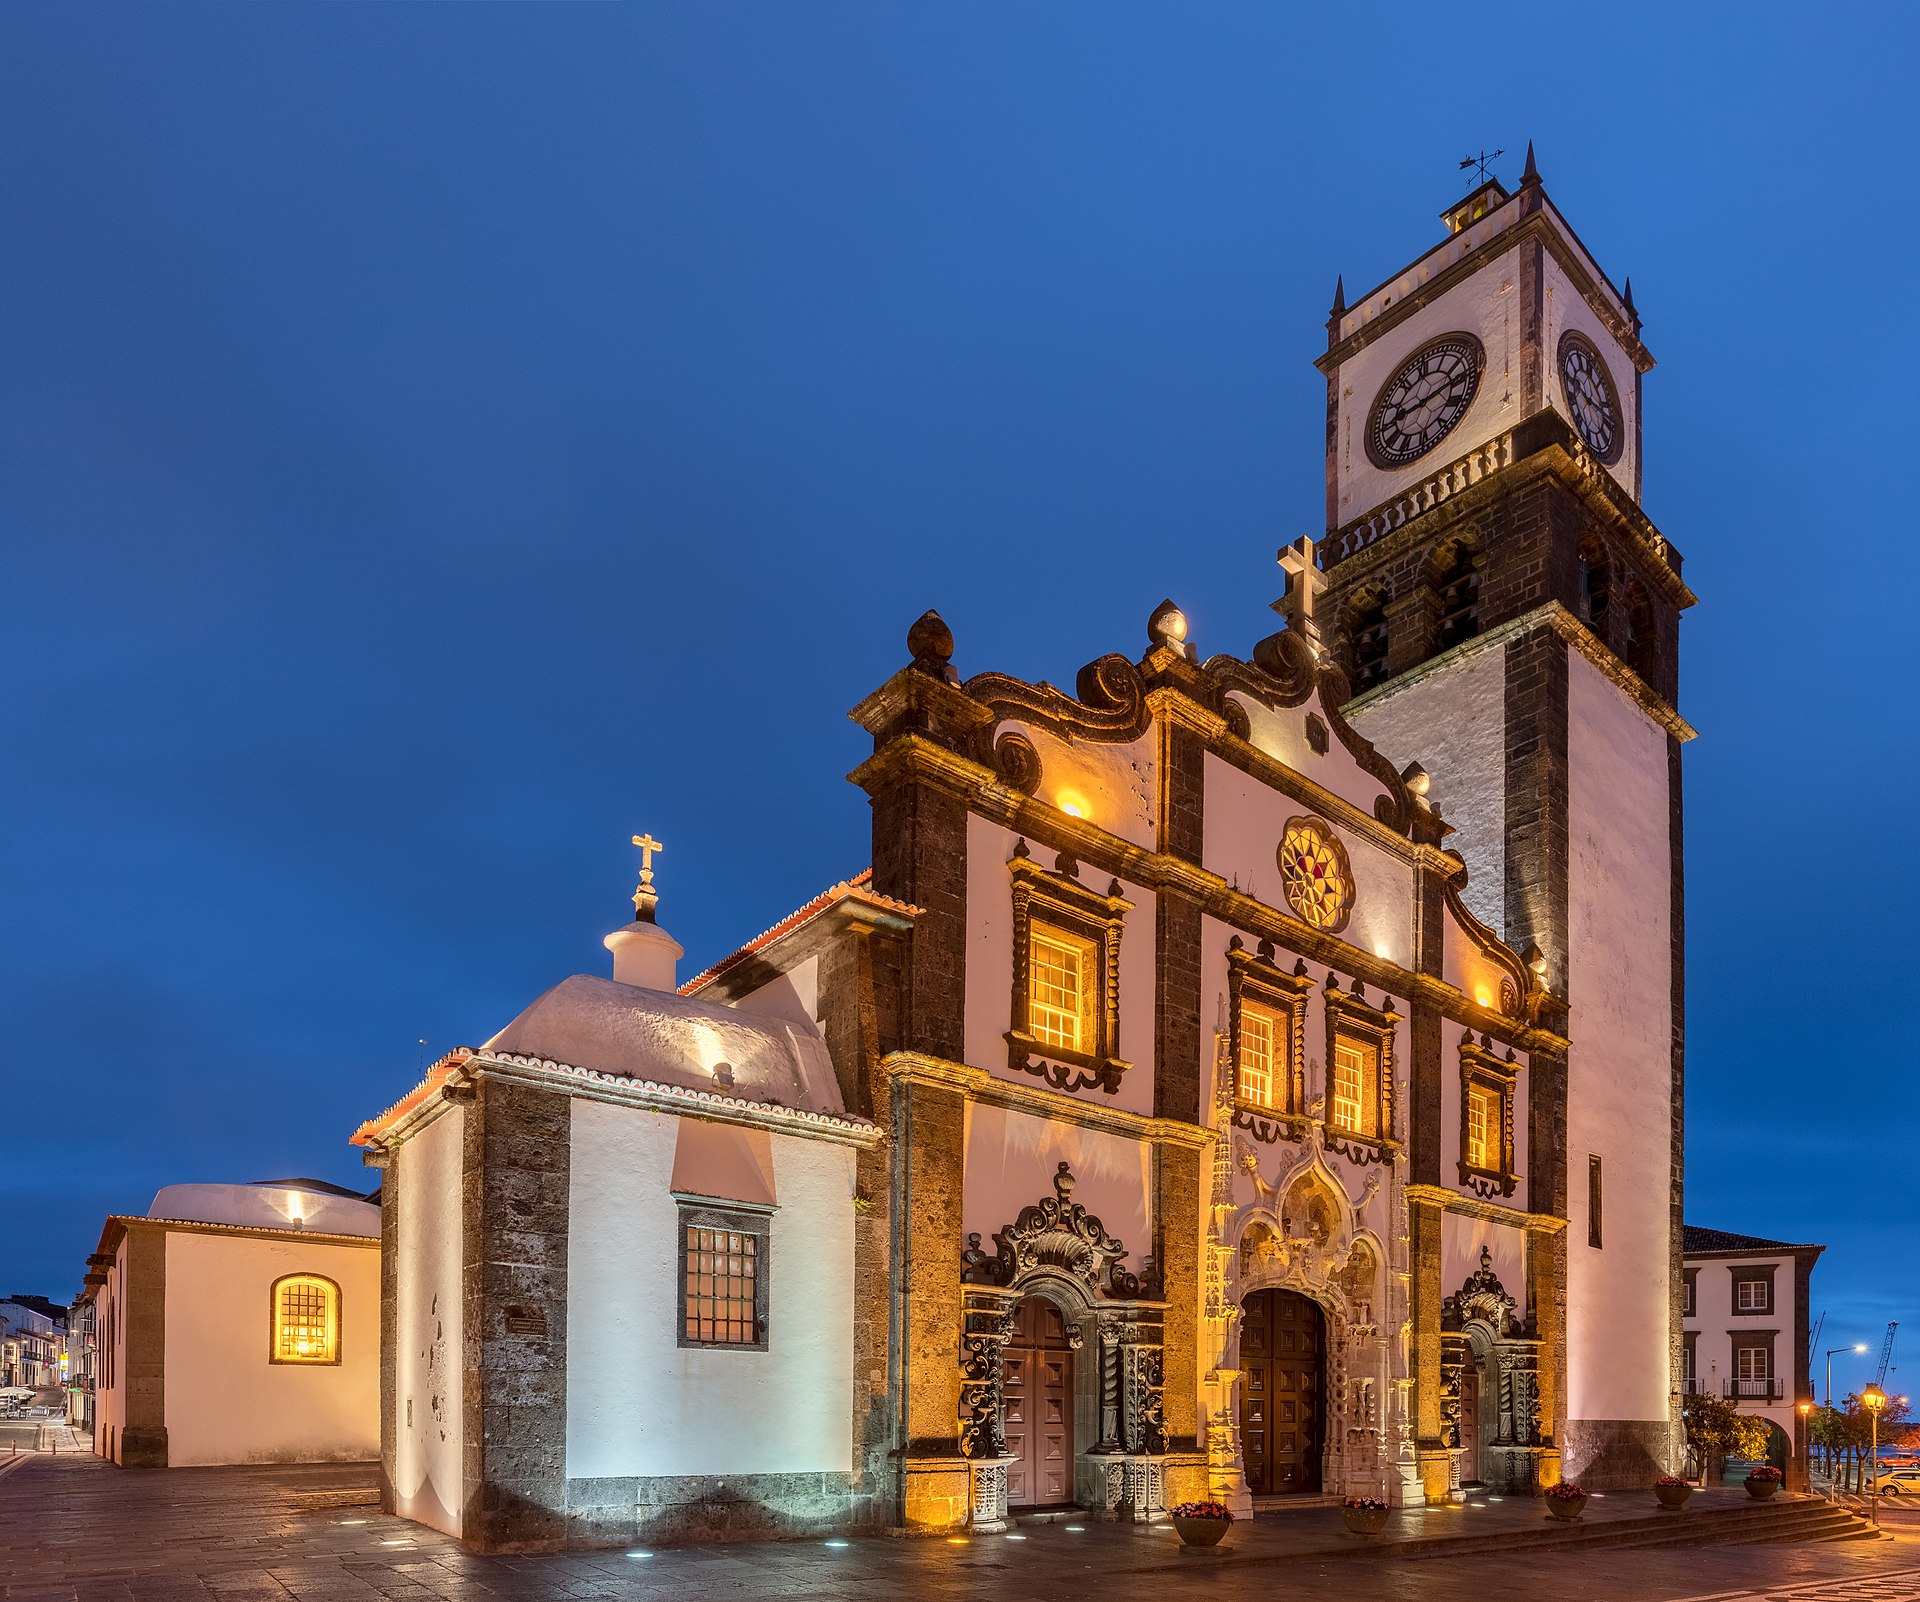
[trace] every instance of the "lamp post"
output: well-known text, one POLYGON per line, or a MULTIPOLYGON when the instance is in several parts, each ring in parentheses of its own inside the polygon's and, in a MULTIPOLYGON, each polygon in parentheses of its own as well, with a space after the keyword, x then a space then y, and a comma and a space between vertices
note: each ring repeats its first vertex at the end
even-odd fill
POLYGON ((1850 1350, 1855 1353, 1865 1353, 1868 1349, 1865 1343, 1857 1343, 1849 1347, 1828 1349, 1825 1353, 1826 1366, 1825 1405, 1831 1408, 1831 1359, 1833 1355, 1850 1350))
POLYGON ((1887 1396, 1877 1384, 1869 1384, 1861 1394, 1861 1403, 1868 1409, 1870 1417, 1871 1441, 1869 1464, 1871 1474, 1870 1487, 1870 1520, 1877 1527, 1878 1476, 1877 1469, 1877 1425, 1881 1410, 1886 1406, 1887 1396))
POLYGON ((1813 1401, 1803 1399, 1796 1405, 1801 1422, 1800 1460, 1801 1470, 1808 1478, 1808 1489, 1812 1489, 1811 1472, 1811 1419, 1814 1409, 1813 1401))

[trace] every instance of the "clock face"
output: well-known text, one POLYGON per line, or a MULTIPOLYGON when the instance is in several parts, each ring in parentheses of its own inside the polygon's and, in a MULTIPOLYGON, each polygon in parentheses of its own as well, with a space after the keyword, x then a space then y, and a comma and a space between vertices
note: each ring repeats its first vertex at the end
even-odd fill
POLYGON ((1421 348, 1384 386, 1374 404, 1367 431, 1367 453, 1376 467, 1391 468, 1410 464, 1434 448, 1456 427, 1471 405, 1486 358, 1479 340, 1465 331, 1446 335, 1421 348))
POLYGON ((1623 451, 1624 431, 1617 393, 1597 347, 1583 335, 1570 330, 1563 335, 1559 347, 1559 367, 1565 400, 1576 429, 1594 455, 1606 465, 1617 463, 1623 451))

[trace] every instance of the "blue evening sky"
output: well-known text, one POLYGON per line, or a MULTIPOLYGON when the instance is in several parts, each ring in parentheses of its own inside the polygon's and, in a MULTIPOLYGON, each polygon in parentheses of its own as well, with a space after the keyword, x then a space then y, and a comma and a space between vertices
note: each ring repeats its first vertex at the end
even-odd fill
POLYGON ((844 711, 905 660, 904 628, 931 604, 955 629, 959 664, 1062 681, 1102 650, 1136 651, 1163 594, 1187 608, 1201 649, 1244 652, 1272 625, 1276 545, 1322 528, 1323 324, 1336 272, 1366 287, 1433 244, 1465 150, 1501 146, 1510 184, 1531 135, 1550 192, 1615 279, 1630 274, 1659 366, 1647 379, 1645 509, 1688 557, 1682 708, 1702 732, 1688 752, 1689 1217, 1723 1228, 1828 1243, 1815 1294, 1841 1341, 1917 1314, 1911 1185, 1916 869, 1905 807, 1916 782, 1910 544, 1915 528, 1913 17, 1898 6, 1312 7, 1285 5, 703 4, 10 6, 0 12, 0 476, 4 1110, 0 1289, 71 1295, 106 1212, 143 1210, 163 1182, 310 1175, 370 1185, 345 1136, 411 1085, 425 1054, 483 1039, 559 976, 607 968, 599 937, 625 915, 638 827, 662 836, 663 917, 702 966, 867 859, 868 808, 845 778, 864 746, 844 711))

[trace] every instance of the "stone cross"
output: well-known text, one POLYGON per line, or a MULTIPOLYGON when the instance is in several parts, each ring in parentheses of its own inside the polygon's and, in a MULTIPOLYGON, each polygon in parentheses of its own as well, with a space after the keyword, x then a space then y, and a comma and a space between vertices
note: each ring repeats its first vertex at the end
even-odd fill
POLYGON ((1289 628, 1300 635, 1318 656, 1321 652, 1321 637, 1317 615, 1318 596, 1328 582, 1317 563, 1314 544, 1310 537, 1303 537, 1279 552, 1278 561, 1288 576, 1286 595, 1272 606, 1286 621, 1289 628))
POLYGON ((651 915, 658 898, 654 885, 653 856, 664 851, 664 845, 649 834, 633 835, 631 843, 642 852, 642 862, 638 887, 632 898, 636 909, 636 920, 652 921, 651 915))

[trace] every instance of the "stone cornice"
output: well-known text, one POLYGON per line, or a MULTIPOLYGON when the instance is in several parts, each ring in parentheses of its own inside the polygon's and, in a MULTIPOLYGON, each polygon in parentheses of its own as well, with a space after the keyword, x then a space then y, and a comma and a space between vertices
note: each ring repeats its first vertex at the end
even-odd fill
POLYGON ((126 1215, 115 1215, 107 1220, 108 1228, 102 1238, 103 1247, 109 1235, 117 1240, 116 1225, 119 1233, 147 1229, 170 1232, 215 1234, 240 1238, 254 1238, 376 1250, 381 1246, 381 1237, 343 1234, 265 1225, 240 1225, 197 1220, 185 1220, 126 1215))
POLYGON ((1568 1226, 1568 1220, 1551 1214, 1532 1213, 1437 1186, 1421 1183, 1409 1183, 1403 1191, 1409 1203, 1436 1206, 1453 1213, 1536 1233, 1549 1234, 1563 1232, 1568 1226))
POLYGON ((995 1076, 984 1069, 912 1052, 894 1052, 882 1059, 881 1069, 897 1081, 960 1091, 968 1100, 1143 1141, 1201 1149, 1211 1144, 1217 1136, 1210 1128, 1177 1120, 1157 1117, 1090 1102, 1076 1096, 995 1076))
POLYGON ((1346 711, 1351 716, 1392 699, 1397 694, 1456 663, 1468 661, 1541 627, 1552 628, 1640 707, 1647 717, 1683 743, 1695 739, 1697 731, 1664 700, 1593 636, 1589 629, 1559 602, 1550 601, 1454 647, 1349 702, 1346 711))

